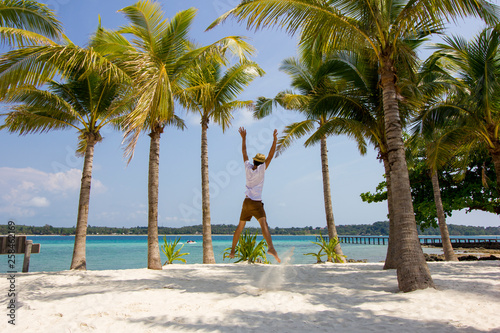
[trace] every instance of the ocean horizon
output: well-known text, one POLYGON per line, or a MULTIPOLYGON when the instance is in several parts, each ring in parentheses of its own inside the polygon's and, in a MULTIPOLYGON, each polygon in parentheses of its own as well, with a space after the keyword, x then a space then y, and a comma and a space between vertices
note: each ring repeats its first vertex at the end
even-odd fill
MULTIPOLYGON (((147 268, 147 235, 88 235, 86 247, 87 270, 113 270, 147 268)), ((29 272, 49 272, 69 270, 74 247, 74 236, 53 236, 29 235, 26 237, 41 245, 40 253, 31 255, 29 272)), ((304 254, 313 252, 317 253, 319 249, 318 245, 311 243, 316 240, 317 235, 273 235, 273 243, 281 258, 290 264, 313 264, 317 261, 314 256, 304 254)), ((342 249, 347 259, 362 260, 369 262, 380 262, 385 260, 388 245, 359 244, 341 243, 342 249)), ((189 264, 202 264, 202 235, 167 235, 166 239, 170 241, 180 237, 178 248, 183 245, 181 253, 190 253, 182 257, 189 264), (188 239, 194 243, 187 243, 188 239)), ((223 259, 224 250, 231 246, 232 235, 212 235, 212 241, 216 263, 231 263, 235 260, 223 259)), ((7 256, 1 256, 0 273, 7 273, 7 256)), ((16 267, 21 271, 24 255, 16 255, 16 267)), ((424 252, 438 254, 442 253, 442 248, 424 248, 424 252)), ((500 238, 499 236, 462 236, 466 238, 500 238)), ((162 264, 166 262, 166 257, 160 249, 162 264)), ((164 244, 163 235, 159 235, 160 248, 164 244)), ((271 256, 270 263, 276 263, 271 256)), ((259 235, 257 239, 261 240, 263 236, 259 235)), ((184 264, 176 260, 175 264, 184 264)))

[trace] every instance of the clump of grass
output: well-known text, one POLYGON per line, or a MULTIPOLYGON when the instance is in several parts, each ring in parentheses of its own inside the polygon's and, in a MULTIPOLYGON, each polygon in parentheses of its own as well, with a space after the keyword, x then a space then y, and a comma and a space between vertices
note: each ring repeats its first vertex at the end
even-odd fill
MULTIPOLYGON (((236 263, 246 261, 249 263, 261 262, 262 263, 270 263, 267 259, 266 254, 268 246, 264 239, 257 243, 257 234, 252 235, 246 229, 243 234, 241 234, 237 245, 235 249, 235 259, 237 259, 236 263)), ((231 248, 226 248, 222 258, 225 259, 230 254, 231 248)))
POLYGON ((320 248, 318 252, 319 253, 313 253, 315 252, 303 254, 306 255, 310 255, 315 257, 316 259, 316 263, 323 263, 322 258, 323 255, 325 255, 321 252, 323 252, 323 248, 320 248))
POLYGON ((320 249, 318 253, 308 253, 304 255, 312 255, 316 257, 318 263, 322 263, 322 256, 325 255, 327 256, 327 262, 343 262, 346 255, 340 255, 336 253, 335 248, 340 242, 337 237, 330 239, 327 241, 323 238, 321 234, 319 235, 320 241, 318 242, 311 242, 318 245, 320 249))
POLYGON ((186 263, 186 259, 180 257, 187 255, 190 253, 180 253, 181 249, 183 248, 184 244, 177 250, 176 249, 177 245, 179 242, 181 238, 176 239, 172 241, 171 242, 167 241, 166 236, 164 236, 164 245, 161 246, 163 252, 167 258, 166 263, 165 261, 164 265, 169 264, 173 264, 173 262, 177 260, 186 263))

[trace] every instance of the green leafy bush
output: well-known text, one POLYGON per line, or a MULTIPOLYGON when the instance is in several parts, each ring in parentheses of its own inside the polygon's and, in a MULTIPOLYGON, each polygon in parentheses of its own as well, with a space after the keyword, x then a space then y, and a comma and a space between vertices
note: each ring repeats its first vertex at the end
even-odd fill
POLYGON ((327 242, 320 233, 319 237, 321 241, 317 242, 311 242, 320 246, 320 250, 317 254, 315 253, 309 253, 305 255, 313 255, 317 258, 318 262, 321 262, 321 258, 325 253, 327 256, 327 262, 343 262, 343 258, 347 257, 336 254, 335 248, 340 242, 337 237, 331 239, 327 242), (321 253, 324 252, 324 254, 321 253))
POLYGON ((315 257, 317 261, 316 263, 323 263, 322 259, 321 257, 325 254, 321 253, 323 252, 323 248, 320 248, 318 252, 319 253, 307 253, 303 255, 311 255, 315 257))
POLYGON ((176 260, 186 263, 185 259, 180 257, 187 255, 190 253, 180 253, 181 249, 183 248, 184 244, 177 250, 176 249, 177 245, 180 241, 180 237, 176 239, 171 242, 167 241, 166 236, 164 236, 164 245, 161 246, 163 253, 167 256, 167 261, 163 264, 171 264, 176 260))
MULTIPOLYGON (((266 263, 270 263, 267 259, 266 254, 268 248, 267 243, 263 239, 258 244, 256 240, 257 234, 252 235, 246 229, 245 232, 240 235, 239 241, 235 249, 235 259, 237 259, 236 263, 238 262, 247 261, 250 263, 259 262, 266 263)), ((222 258, 225 259, 230 254, 231 248, 226 248, 222 258)))

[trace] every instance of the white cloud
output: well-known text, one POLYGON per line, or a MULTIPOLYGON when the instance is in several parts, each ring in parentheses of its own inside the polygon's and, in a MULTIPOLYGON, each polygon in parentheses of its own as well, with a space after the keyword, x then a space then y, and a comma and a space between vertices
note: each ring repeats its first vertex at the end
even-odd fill
POLYGON ((34 207, 46 207, 50 206, 50 202, 47 198, 43 197, 35 197, 33 198, 27 202, 27 206, 34 207))
POLYGON ((46 178, 42 183, 45 188, 51 192, 57 193, 58 192, 63 192, 74 191, 79 189, 81 185, 81 171, 77 169, 69 169, 67 172, 49 173, 46 174, 46 178))
POLYGON ((255 123, 257 121, 254 117, 252 112, 247 109, 240 109, 236 114, 235 121, 233 127, 238 128, 242 126, 244 127, 248 127, 255 123))
MULTIPOLYGON (((0 170, 0 212, 10 215, 10 217, 29 217, 34 216, 38 209, 50 207, 52 201, 59 197, 64 197, 68 195, 78 195, 81 182, 81 171, 77 169, 70 169, 64 172, 50 173, 45 172, 32 168, 14 168, 2 167, 0 170)), ((93 180, 92 187, 93 191, 100 192, 106 191, 104 185, 98 180, 93 180)))
POLYGON ((201 127, 200 122, 201 124, 201 117, 199 113, 194 113, 190 112, 186 114, 185 118, 187 123, 189 127, 201 127))

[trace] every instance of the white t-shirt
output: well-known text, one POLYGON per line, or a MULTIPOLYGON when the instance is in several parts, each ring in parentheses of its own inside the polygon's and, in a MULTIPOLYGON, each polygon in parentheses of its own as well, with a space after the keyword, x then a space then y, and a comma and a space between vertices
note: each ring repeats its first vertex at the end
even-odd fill
POLYGON ((252 171, 253 165, 249 160, 245 161, 246 185, 246 189, 245 193, 248 198, 255 201, 262 201, 262 193, 264 182, 264 178, 266 167, 265 163, 261 164, 254 170, 252 171))

